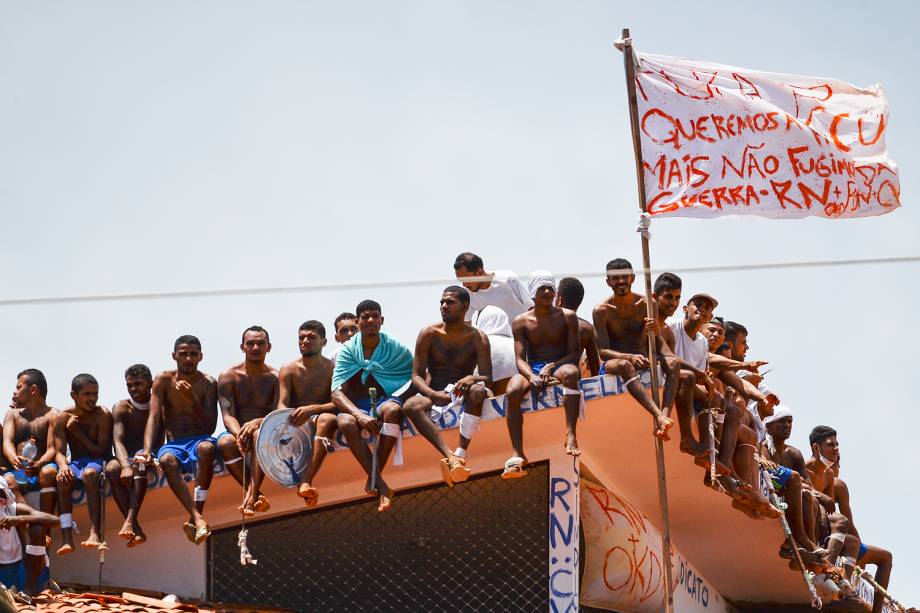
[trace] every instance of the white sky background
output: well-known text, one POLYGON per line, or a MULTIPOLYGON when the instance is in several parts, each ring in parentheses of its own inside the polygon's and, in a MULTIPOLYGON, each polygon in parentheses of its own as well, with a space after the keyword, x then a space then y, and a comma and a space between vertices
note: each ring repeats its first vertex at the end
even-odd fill
MULTIPOLYGON (((642 262, 635 227, 637 203, 621 55, 611 47, 623 26, 631 27, 638 49, 767 70, 833 77, 860 85, 882 82, 891 103, 888 151, 900 165, 904 208, 884 217, 836 221, 664 220, 653 224, 652 256, 655 267, 918 254, 917 141, 916 9, 911 3, 796 3, 794 11, 723 3, 645 2, 628 9, 619 3, 421 2, 311 4, 297 2, 7 3, 0 4, 0 298, 449 277, 456 253, 469 249, 483 255, 487 269, 597 271, 617 255, 642 262)), ((772 361, 769 382, 797 415, 792 442, 805 449, 810 428, 821 422, 837 427, 857 523, 865 540, 895 551, 893 594, 906 603, 920 602, 920 542, 912 524, 917 512, 916 396, 909 392, 916 380, 918 264, 825 270, 684 275, 684 292, 709 291, 721 301, 717 313, 748 325, 753 357, 772 361)), ((252 322, 267 326, 274 340, 273 365, 297 357, 296 329, 304 319, 319 318, 331 329, 333 317, 368 296, 382 302, 387 330, 411 346, 421 325, 437 320, 440 287, 399 290, 0 308, 0 376, 11 393, 18 370, 39 366, 50 379, 50 404, 66 406, 71 376, 84 370, 98 376, 105 405, 125 396, 122 370, 138 360, 156 371, 168 368, 174 337, 194 332, 204 343, 203 370, 213 374, 240 360, 239 333, 252 322)), ((607 294, 603 280, 592 277, 581 315, 607 294)))

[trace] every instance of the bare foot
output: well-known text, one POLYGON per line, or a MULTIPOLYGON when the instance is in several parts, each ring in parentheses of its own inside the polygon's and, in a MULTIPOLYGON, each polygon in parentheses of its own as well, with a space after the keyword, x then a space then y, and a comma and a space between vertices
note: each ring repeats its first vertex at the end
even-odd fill
POLYGON ((682 439, 679 446, 681 452, 698 457, 708 453, 708 449, 702 445, 692 440, 684 440, 682 439))
POLYGON ((378 512, 383 512, 389 510, 392 506, 392 501, 395 496, 395 492, 391 488, 387 493, 380 496, 379 499, 378 512))
POLYGON ((88 538, 80 543, 80 546, 87 549, 98 549, 101 544, 97 536, 94 531, 91 531, 88 538))
POLYGON ((64 555, 73 552, 74 548, 72 544, 65 543, 56 551, 57 555, 64 555))
POLYGON ((257 499, 253 505, 253 509, 257 512, 267 512, 271 506, 268 500, 265 496, 260 493, 257 499))
POLYGON ((318 502, 319 493, 318 490, 307 483, 302 483, 298 489, 297 495, 302 498, 303 498, 307 507, 314 507, 318 502))
POLYGON ((668 432, 673 425, 673 420, 663 415, 659 415, 656 419, 656 430, 655 428, 654 436, 664 441, 669 441, 670 439, 668 432))
POLYGON ((145 534, 138 528, 134 529, 135 535, 134 537, 127 545, 128 548, 132 548, 142 544, 146 542, 147 538, 145 534))
POLYGON ((577 441, 574 435, 575 434, 567 436, 565 447, 565 453, 572 456, 576 457, 582 455, 578 445, 577 441))
POLYGON ((243 504, 237 507, 238 512, 242 514, 244 517, 249 518, 255 516, 255 511, 248 501, 243 504))
POLYGON ((132 523, 127 520, 118 533, 118 536, 130 542, 135 538, 135 534, 132 523))
POLYGON ((365 486, 365 492, 369 495, 378 495, 378 487, 372 487, 372 478, 368 476, 365 486))
MULTIPOLYGON (((695 457, 694 463, 704 468, 709 472, 711 465, 710 450, 706 450, 704 453, 695 457)), ((722 476, 731 475, 732 470, 717 459, 716 462, 716 476, 722 476)))

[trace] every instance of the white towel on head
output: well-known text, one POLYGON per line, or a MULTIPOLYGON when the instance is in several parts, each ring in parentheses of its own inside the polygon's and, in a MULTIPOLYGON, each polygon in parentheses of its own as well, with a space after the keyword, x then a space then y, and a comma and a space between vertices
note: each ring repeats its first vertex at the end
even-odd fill
POLYGON ((556 288, 556 284, 553 276, 551 272, 544 270, 538 270, 531 273, 529 281, 529 290, 531 299, 534 299, 538 290, 542 287, 547 286, 551 286, 555 292, 556 288))
POLYGON ((774 409, 773 415, 767 416, 764 420, 764 424, 767 425, 774 422, 787 417, 793 417, 792 411, 788 407, 781 405, 777 405, 774 409))

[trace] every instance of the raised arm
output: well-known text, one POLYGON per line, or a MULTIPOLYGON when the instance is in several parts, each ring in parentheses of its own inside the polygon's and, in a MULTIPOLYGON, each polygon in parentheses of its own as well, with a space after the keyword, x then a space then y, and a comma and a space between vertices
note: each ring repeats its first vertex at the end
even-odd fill
POLYGON ((17 502, 16 505, 16 516, 6 516, 0 519, 0 528, 9 528, 16 525, 21 525, 34 524, 48 526, 54 526, 59 525, 60 521, 58 517, 54 515, 35 510, 26 504, 17 502))
POLYGON ((834 479, 834 496, 839 507, 840 512, 850 521, 850 533, 859 539, 859 534, 854 522, 853 515, 850 504, 850 498, 847 485, 842 479, 834 479))

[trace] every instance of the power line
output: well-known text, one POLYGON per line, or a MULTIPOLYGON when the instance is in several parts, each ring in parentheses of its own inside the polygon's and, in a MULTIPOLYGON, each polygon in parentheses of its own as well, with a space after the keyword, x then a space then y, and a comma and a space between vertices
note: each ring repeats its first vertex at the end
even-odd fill
MULTIPOLYGON (((452 277, 432 279, 321 284, 286 286, 162 291, 153 292, 14 298, 0 299, 0 307, 9 306, 59 304, 90 302, 106 302, 235 296, 357 290, 405 288, 433 286, 456 283, 458 279, 452 277)), ((806 261, 664 268, 649 269, 653 275, 664 272, 681 273, 708 273, 839 267, 859 265, 883 265, 920 262, 920 255, 891 257, 806 261)), ((584 278, 597 278, 606 276, 605 272, 558 273, 557 277, 570 276, 584 278)), ((489 277, 469 277, 466 281, 488 281, 489 277)), ((636 275, 644 274, 644 269, 634 269, 636 275)))

